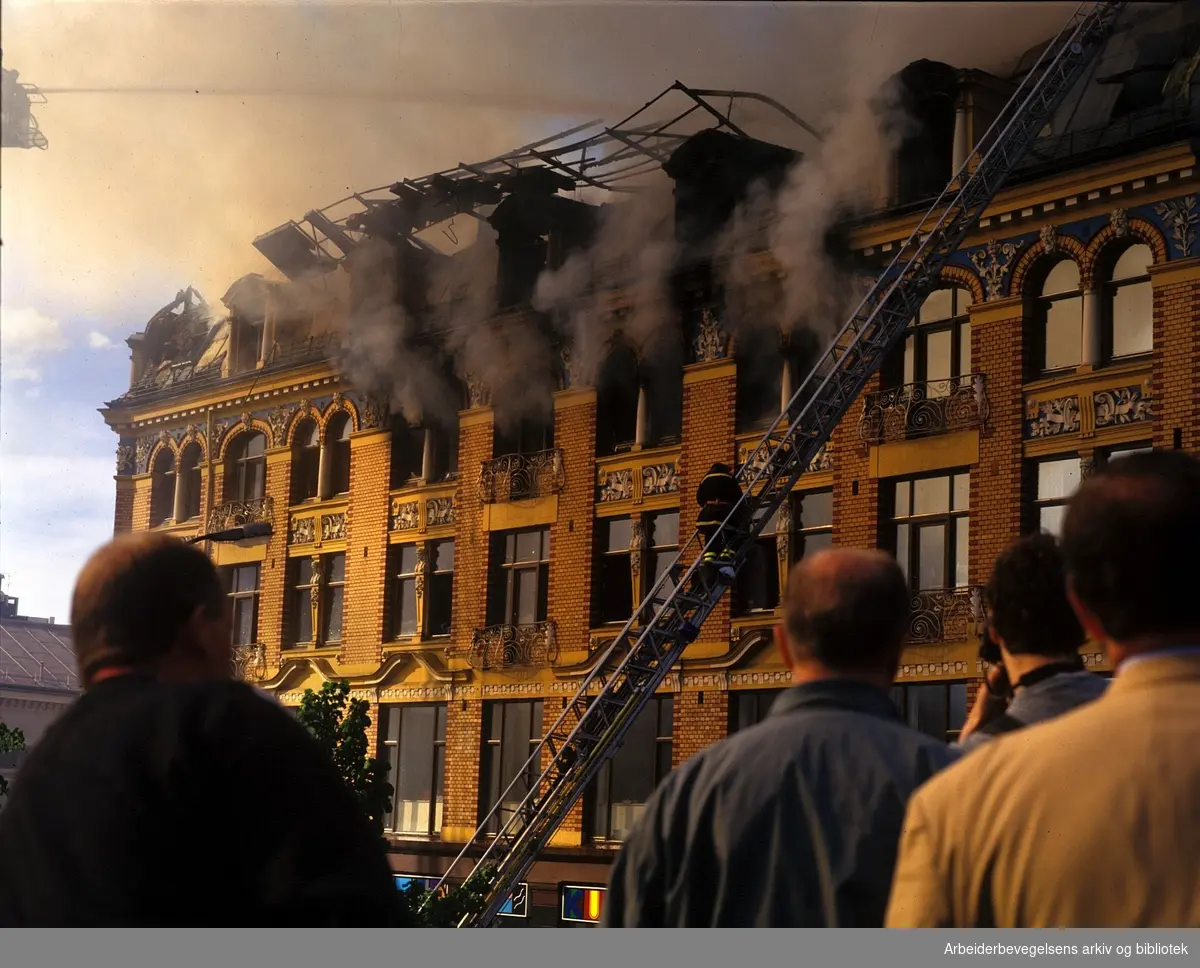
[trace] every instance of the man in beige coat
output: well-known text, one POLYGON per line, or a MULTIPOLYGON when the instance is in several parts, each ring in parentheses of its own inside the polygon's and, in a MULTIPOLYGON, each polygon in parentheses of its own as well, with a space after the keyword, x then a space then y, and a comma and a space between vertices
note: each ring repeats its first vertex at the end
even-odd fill
POLYGON ((998 738, 928 781, 910 800, 886 920, 887 927, 1200 927, 1200 626, 1200 462, 1178 451, 1157 451, 1117 461, 1084 483, 1071 503, 1064 526, 1063 545, 1071 603, 1091 638, 1105 643, 1116 676, 1103 697, 1051 721, 998 738))

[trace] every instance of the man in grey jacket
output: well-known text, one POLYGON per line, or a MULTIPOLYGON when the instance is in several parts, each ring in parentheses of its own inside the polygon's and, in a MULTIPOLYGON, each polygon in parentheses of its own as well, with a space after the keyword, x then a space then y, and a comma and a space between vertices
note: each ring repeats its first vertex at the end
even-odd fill
POLYGON ((1067 598, 1065 569, 1058 543, 1051 534, 1039 533, 1017 539, 996 560, 984 594, 990 614, 991 635, 998 652, 956 746, 967 752, 1002 734, 1055 717, 1102 696, 1108 680, 1085 670, 1078 650, 1087 638, 1067 598))
POLYGON ((906 802, 914 789, 957 756, 945 743, 905 726, 888 696, 900 659, 909 618, 909 592, 895 559, 880 552, 832 548, 801 560, 788 579, 784 626, 776 631, 776 643, 795 683, 778 698, 766 720, 706 749, 673 772, 655 792, 613 867, 604 917, 608 927, 741 927, 882 926, 906 802))

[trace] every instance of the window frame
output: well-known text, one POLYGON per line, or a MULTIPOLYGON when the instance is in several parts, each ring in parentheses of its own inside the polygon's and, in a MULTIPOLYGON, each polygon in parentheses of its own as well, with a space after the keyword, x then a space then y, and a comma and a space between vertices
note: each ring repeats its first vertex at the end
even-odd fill
POLYGON ((294 505, 319 499, 319 478, 321 439, 320 425, 313 417, 305 417, 298 424, 293 435, 291 452, 290 503, 294 505), (307 443, 300 435, 307 433, 307 443))
MULTIPOLYGON (((947 291, 951 293, 951 316, 922 322, 920 310, 906 329, 901 351, 900 385, 923 384, 960 379, 971 374, 971 336, 970 309, 973 304, 973 297, 968 287, 954 284, 939 285, 933 293, 947 291), (930 378, 928 374, 929 360, 928 346, 929 336, 949 331, 951 337, 950 358, 950 373, 947 377, 930 378), (966 303, 959 312, 959 297, 965 297, 966 303), (966 368, 963 367, 964 343, 966 355, 966 368)), ((922 305, 922 311, 932 296, 932 292, 922 305)))
POLYGON ((622 624, 628 621, 634 610, 633 561, 633 539, 637 523, 633 515, 617 515, 619 516, 597 518, 595 547, 594 580, 592 623, 596 627, 609 625, 622 624), (622 607, 624 613, 618 617, 607 617, 610 611, 606 608, 611 594, 606 586, 609 570, 620 570, 620 565, 611 563, 624 558, 624 579, 620 590, 629 590, 622 607), (611 550, 611 529, 615 523, 628 523, 629 540, 624 550, 611 550), (607 537, 608 541, 602 541, 601 537, 607 537))
POLYGON ((389 597, 390 613, 390 637, 392 641, 418 640, 421 636, 421 613, 419 592, 421 567, 420 555, 423 545, 419 541, 393 544, 389 546, 388 576, 391 593, 389 597), (407 584, 413 588, 414 630, 410 632, 402 631, 398 626, 400 598, 401 591, 407 584), (405 549, 413 549, 412 571, 403 571, 403 560, 405 549))
POLYGON ((177 469, 177 456, 169 446, 163 445, 156 454, 151 469, 151 489, 149 505, 148 524, 149 528, 156 528, 173 522, 177 469), (164 466, 169 461, 169 467, 164 466))
POLYGON ((443 639, 451 637, 453 633, 453 590, 457 548, 454 537, 430 540, 426 542, 426 569, 424 598, 422 611, 423 637, 428 640, 443 639), (446 632, 433 632, 431 625, 431 606, 436 578, 450 574, 449 586, 446 591, 447 598, 446 611, 450 618, 450 629, 446 632), (438 545, 451 545, 451 568, 434 568, 440 557, 436 554, 438 545))
POLYGON ((728 693, 728 713, 727 736, 753 727, 765 721, 774 703, 782 693, 786 691, 786 686, 774 689, 732 690, 728 693), (753 700, 754 708, 752 715, 742 716, 743 700, 753 700))
POLYGON ((488 625, 524 626, 544 622, 548 620, 548 591, 551 548, 551 528, 547 526, 533 527, 493 532, 489 566, 488 625), (518 622, 516 594, 518 582, 517 572, 534 572, 536 576, 535 595, 536 599, 535 616, 532 622, 518 622), (540 534, 539 560, 535 562, 516 562, 516 551, 519 535, 534 533, 540 534), (513 561, 507 561, 507 543, 511 538, 513 549, 513 561), (502 606, 499 602, 501 582, 504 586, 502 606), (499 621, 493 621, 497 609, 500 610, 499 621), (500 552, 500 561, 496 560, 497 547, 500 552))
MULTIPOLYGON (((675 706, 673 693, 656 693, 643 708, 630 728, 631 734, 639 723, 653 708, 654 748, 652 782, 642 801, 629 800, 613 803, 612 792, 615 772, 624 761, 620 754, 630 746, 624 745, 602 765, 585 792, 585 828, 591 841, 595 843, 618 843, 624 841, 624 836, 615 836, 613 810, 617 807, 644 807, 654 792, 672 770, 675 706)), ((632 830, 636 822, 635 817, 625 830, 632 830)), ((638 764, 629 768, 635 771, 638 764)))
POLYGON ((1027 461, 1026 465, 1028 501, 1027 521, 1025 530, 1028 534, 1044 531, 1057 536, 1061 528, 1061 515, 1057 526, 1051 528, 1045 527, 1043 512, 1059 508, 1064 509, 1083 480, 1083 461, 1076 450, 1064 453, 1048 455, 1027 461), (1041 478, 1040 470, 1042 466, 1060 463, 1065 464, 1074 461, 1078 481, 1073 489, 1063 496, 1042 497, 1040 488, 1041 478))
POLYGON ((200 517, 203 494, 202 466, 204 461, 203 449, 199 442, 194 440, 184 444, 181 448, 176 460, 176 473, 185 475, 183 482, 183 499, 184 521, 189 521, 200 517), (188 463, 184 460, 191 454, 195 455, 195 463, 188 463))
POLYGON ((429 841, 440 839, 446 804, 446 763, 448 703, 385 703, 380 706, 379 758, 390 764, 394 790, 392 806, 384 825, 384 831, 395 839, 429 841), (426 802, 429 818, 425 832, 413 830, 397 830, 397 821, 401 808, 400 786, 401 756, 404 744, 406 714, 417 709, 432 709, 434 717, 429 798, 426 802), (394 740, 390 738, 393 715, 399 719, 394 740))
MULTIPOLYGON (((476 824, 482 825, 516 775, 505 783, 506 767, 504 744, 507 717, 521 706, 529 706, 530 730, 527 751, 520 763, 526 763, 541 743, 545 706, 542 698, 511 700, 485 700, 482 711, 481 742, 479 765, 479 801, 476 824), (500 721, 498 735, 492 736, 494 720, 493 710, 500 708, 500 721)), ((487 834, 493 836, 510 820, 502 806, 489 820, 487 834)), ((540 774, 536 764, 525 772, 525 795, 530 791, 540 774)), ((510 809, 506 812, 510 815, 515 811, 510 809)))
POLYGON ((970 709, 969 685, 970 679, 953 679, 894 683, 890 691, 889 696, 906 724, 946 743, 953 743, 960 735, 970 709), (943 688, 944 727, 938 734, 923 730, 915 721, 917 717, 910 708, 910 690, 943 688), (960 688, 961 704, 955 709, 956 697, 955 690, 960 688), (957 718, 958 726, 953 725, 957 718))
POLYGON ((970 555, 969 546, 971 510, 970 505, 970 473, 968 468, 948 468, 934 472, 885 479, 888 490, 885 496, 887 514, 885 520, 889 547, 904 572, 910 589, 914 592, 946 592, 970 587, 969 578, 970 555), (914 497, 917 482, 942 479, 947 480, 948 498, 948 511, 918 513, 911 511, 901 516, 896 505, 897 485, 908 483, 909 509, 915 506, 914 497), (942 573, 944 584, 940 587, 920 588, 921 555, 919 535, 922 528, 944 526, 942 573), (962 563, 967 571, 967 584, 957 584, 959 522, 966 522, 967 534, 967 561, 962 563), (967 500, 965 509, 955 508, 955 481, 959 476, 967 479, 967 500), (901 560, 900 531, 901 526, 908 526, 907 561, 901 560), (953 579, 954 584, 945 584, 953 579))
POLYGON ((330 552, 325 554, 293 556, 288 559, 287 589, 288 593, 289 623, 286 649, 309 650, 339 647, 345 638, 345 574, 346 552, 330 552), (298 616, 302 613, 301 604, 307 595, 311 638, 305 641, 299 640, 298 616), (340 591, 340 603, 337 638, 331 637, 333 598, 340 591), (303 584, 298 581, 300 571, 307 560, 312 568, 309 581, 303 584), (334 564, 339 557, 343 563, 341 579, 333 577, 334 564), (316 603, 316 615, 312 612, 314 599, 316 603))
POLYGON ((1082 270, 1074 260, 1069 257, 1057 260, 1045 268, 1037 294, 1029 301, 1035 337, 1033 358, 1029 376, 1036 379, 1064 373, 1077 368, 1081 364, 1084 319, 1083 308, 1082 270), (1075 362, 1053 367, 1048 366, 1047 354, 1049 349, 1048 328, 1051 313, 1055 305, 1075 299, 1078 306, 1078 329, 1076 339, 1077 345, 1075 362), (1068 263, 1074 266, 1077 276, 1076 287, 1072 290, 1066 290, 1047 295, 1045 289, 1052 274, 1059 266, 1068 263))
POLYGON ((1154 263, 1154 253, 1151 246, 1138 239, 1112 254, 1105 280, 1100 288, 1101 304, 1101 362, 1108 364, 1139 360, 1152 354, 1154 350, 1153 311, 1153 291, 1149 269, 1154 263), (1115 354, 1116 334, 1115 299, 1122 289, 1130 289, 1136 286, 1145 286, 1149 295, 1150 327, 1150 344, 1147 349, 1120 355, 1115 354), (1149 256, 1147 271, 1140 275, 1127 277, 1116 281, 1113 277, 1118 263, 1131 251, 1139 247, 1145 249, 1149 256))
POLYGON ((329 448, 329 497, 343 496, 349 494, 351 489, 351 452, 350 437, 353 431, 353 421, 348 411, 340 410, 330 416, 324 429, 323 438, 323 445, 329 448))
POLYGON ((266 460, 267 438, 260 430, 242 430, 231 443, 227 451, 225 463, 225 494, 227 502, 250 502, 262 499, 266 494, 266 460), (253 494, 247 493, 247 482, 249 478, 249 469, 256 464, 260 470, 256 478, 260 486, 252 489, 259 492, 253 494), (249 455, 250 447, 258 441, 262 442, 262 454, 249 455))
POLYGON ((258 645, 258 622, 261 597, 261 562, 252 562, 223 567, 223 584, 226 590, 226 597, 230 600, 231 618, 231 643, 234 647, 258 645), (250 642, 238 642, 238 611, 240 602, 251 601, 251 630, 250 642), (249 590, 238 590, 236 581, 238 573, 245 569, 252 569, 254 574, 254 587, 249 590))

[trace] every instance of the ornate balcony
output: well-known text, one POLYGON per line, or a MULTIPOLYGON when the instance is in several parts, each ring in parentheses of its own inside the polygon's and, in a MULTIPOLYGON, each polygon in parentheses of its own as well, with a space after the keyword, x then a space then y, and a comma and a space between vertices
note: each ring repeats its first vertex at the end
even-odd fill
POLYGON ((961 588, 913 592, 910 604, 910 616, 908 645, 935 644, 964 641, 978 635, 983 622, 982 588, 976 586, 961 588))
POLYGON ((974 373, 952 379, 908 384, 896 388, 867 395, 859 427, 860 438, 870 445, 982 428, 990 412, 985 389, 986 380, 983 374, 974 373))
POLYGON ((269 495, 261 498, 248 501, 235 501, 215 506, 209 512, 205 530, 212 532, 230 529, 254 523, 271 521, 273 514, 273 499, 269 495))
POLYGON ((492 503, 539 498, 560 492, 565 484, 562 455, 560 447, 529 454, 510 454, 482 462, 480 481, 483 503, 492 503))
POLYGON ((558 656, 555 622, 550 621, 526 625, 498 625, 474 629, 471 645, 464 656, 471 667, 479 670, 492 669, 535 669, 545 667, 555 662, 558 656))
POLYGON ((234 677, 243 681, 252 682, 261 681, 266 676, 266 663, 265 648, 262 643, 234 646, 232 663, 234 677))

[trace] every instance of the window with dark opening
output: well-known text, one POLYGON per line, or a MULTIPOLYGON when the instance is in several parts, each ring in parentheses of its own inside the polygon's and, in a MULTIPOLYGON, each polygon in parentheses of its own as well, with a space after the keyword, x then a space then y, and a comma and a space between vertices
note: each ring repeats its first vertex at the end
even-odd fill
POLYGON ((400 416, 392 417, 391 447, 390 488, 394 489, 404 487, 422 477, 426 432, 424 428, 411 426, 400 416))
POLYGON ((297 427, 293 437, 291 465, 291 503, 295 504, 318 497, 319 487, 320 435, 317 423, 311 419, 304 419, 297 427))
POLYGON ((183 478, 182 520, 190 520, 199 516, 202 496, 201 473, 202 451, 199 443, 191 442, 182 449, 179 460, 179 472, 183 478))
POLYGON ((500 802, 500 809, 490 819, 487 826, 488 832, 495 833, 508 822, 540 774, 540 768, 527 767, 527 763, 540 742, 543 716, 543 703, 541 699, 529 701, 488 701, 484 703, 479 789, 480 793, 479 819, 481 823, 495 805, 500 802), (505 792, 519 778, 510 792, 505 792))
POLYGON ((755 725, 765 720, 774 702, 784 690, 779 688, 769 690, 743 690, 729 693, 729 719, 728 732, 732 734, 755 725))
POLYGON ((596 435, 596 454, 602 456, 629 450, 636 440, 637 404, 639 389, 639 367, 636 355, 631 348, 619 342, 610 351, 601 367, 597 377, 596 435))
POLYGON ((250 501, 262 498, 265 492, 265 464, 266 438, 261 432, 243 432, 228 447, 226 462, 226 501, 250 501))
POLYGON ((232 643, 236 646, 249 646, 257 643, 257 627, 259 592, 260 566, 256 564, 229 567, 225 569, 226 592, 231 600, 232 608, 232 643))
POLYGON ((508 532, 495 532, 491 537, 490 556, 491 560, 488 609, 488 625, 527 625, 546 621, 547 616, 550 549, 550 528, 543 528, 508 532))
POLYGON ((660 695, 652 698, 637 715, 616 754, 602 766, 585 799, 588 825, 593 839, 615 841, 624 840, 643 812, 647 801, 657 786, 671 770, 673 725, 673 695, 660 695))
POLYGON ((391 607, 392 638, 405 638, 419 635, 417 600, 418 566, 418 546, 414 544, 392 545, 389 550, 391 562, 392 584, 393 591, 391 607))
POLYGON ((949 742, 957 740, 967 716, 967 682, 954 682, 913 683, 892 686, 891 698, 909 726, 937 739, 949 742))
POLYGON ((779 334, 772 328, 760 327, 738 334, 736 353, 736 428, 738 433, 767 428, 781 413, 783 359, 779 334))
POLYGON ((329 460, 330 466, 330 495, 347 494, 350 489, 350 434, 352 427, 349 415, 343 411, 330 418, 326 428, 326 446, 330 448, 329 460))
POLYGON ((426 634, 430 637, 445 637, 450 635, 452 630, 452 614, 455 544, 453 538, 429 543, 425 600, 426 634))

